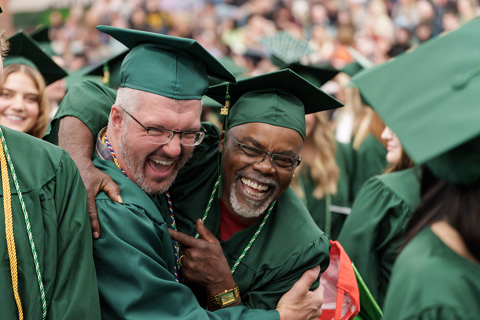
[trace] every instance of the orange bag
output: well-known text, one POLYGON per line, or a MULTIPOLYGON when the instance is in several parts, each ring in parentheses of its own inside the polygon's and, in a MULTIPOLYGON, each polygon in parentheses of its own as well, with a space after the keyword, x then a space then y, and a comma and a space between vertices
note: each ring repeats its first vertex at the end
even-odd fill
POLYGON ((356 278, 352 264, 350 259, 339 242, 330 240, 331 245, 330 254, 330 264, 326 271, 322 273, 320 284, 324 286, 324 302, 322 308, 322 314, 319 319, 322 320, 345 320, 352 319, 360 312, 360 302, 359 291, 356 278))

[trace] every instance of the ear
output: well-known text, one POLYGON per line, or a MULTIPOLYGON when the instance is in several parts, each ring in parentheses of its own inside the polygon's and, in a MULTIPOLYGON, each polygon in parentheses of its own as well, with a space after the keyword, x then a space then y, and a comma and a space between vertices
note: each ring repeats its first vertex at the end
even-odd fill
POLYGON ((220 133, 220 137, 218 149, 219 149, 219 153, 222 153, 223 151, 223 147, 224 139, 226 139, 225 131, 222 131, 221 135, 220 133))
POLYGON ((110 116, 113 127, 117 130, 121 130, 124 123, 124 119, 123 110, 117 105, 113 105, 111 109, 110 116))

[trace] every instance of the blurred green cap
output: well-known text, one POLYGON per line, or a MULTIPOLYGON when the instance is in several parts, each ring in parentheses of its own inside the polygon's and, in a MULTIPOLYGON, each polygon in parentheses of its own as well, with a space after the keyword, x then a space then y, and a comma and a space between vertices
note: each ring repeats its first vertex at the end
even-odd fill
POLYGON ((49 33, 50 27, 46 25, 41 25, 35 29, 30 33, 30 37, 35 40, 45 53, 49 55, 49 56, 58 55, 52 47, 51 42, 49 37, 49 33))
POLYGON ((67 76, 66 71, 55 63, 40 47, 35 40, 34 40, 21 30, 8 38, 10 45, 10 47, 7 58, 3 62, 4 66, 16 64, 22 64, 27 65, 36 69, 41 73, 44 78, 47 85, 48 85, 67 76))
POLYGON ((302 39, 297 39, 287 32, 281 31, 276 34, 275 36, 263 37, 260 41, 266 51, 270 53, 271 57, 270 58, 271 62, 280 68, 286 68, 289 64, 299 62, 304 57, 315 52, 311 49, 308 42, 302 39))
POLYGON ((227 81, 236 82, 235 77, 215 58, 195 40, 191 39, 169 36, 150 32, 104 26, 97 26, 99 30, 111 36, 128 47, 130 51, 124 59, 120 71, 120 86, 144 91, 179 100, 194 99, 200 100, 208 87, 208 75, 227 81))
POLYGON ((227 129, 246 123, 259 122, 292 129, 296 131, 305 139, 305 114, 341 107, 344 105, 288 68, 282 70, 241 80, 234 84, 223 84, 210 87, 206 95, 224 105, 227 94, 232 107, 229 111, 227 129))
POLYGON ((385 122, 398 136, 405 150, 416 164, 425 164, 438 178, 454 183, 467 185, 480 181, 480 108, 478 103, 480 99, 480 19, 474 19, 454 31, 426 42, 413 51, 388 62, 365 71, 352 79, 367 100, 385 122))

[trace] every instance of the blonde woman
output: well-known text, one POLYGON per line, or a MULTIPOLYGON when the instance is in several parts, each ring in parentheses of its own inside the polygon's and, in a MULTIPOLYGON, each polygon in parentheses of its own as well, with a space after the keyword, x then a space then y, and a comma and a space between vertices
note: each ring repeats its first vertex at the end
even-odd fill
POLYGON ((0 124, 18 131, 26 133, 41 139, 48 125, 49 119, 50 105, 45 93, 45 86, 66 76, 66 72, 52 61, 50 57, 46 55, 30 37, 21 31, 19 31, 8 39, 10 46, 8 55, 4 62, 4 70, 2 80, 0 87, 0 124))
POLYGON ((38 138, 41 138, 45 132, 48 125, 50 108, 45 95, 45 82, 41 74, 35 69, 27 65, 19 64, 15 64, 5 67, 2 80, 0 87, 0 124, 13 129, 29 134, 38 138))
POLYGON ((350 177, 353 172, 353 156, 351 146, 335 142, 327 117, 325 112, 306 115, 306 136, 302 152, 302 162, 295 172, 295 176, 291 185, 304 202, 318 226, 334 240, 338 235, 345 219, 350 210, 350 177))

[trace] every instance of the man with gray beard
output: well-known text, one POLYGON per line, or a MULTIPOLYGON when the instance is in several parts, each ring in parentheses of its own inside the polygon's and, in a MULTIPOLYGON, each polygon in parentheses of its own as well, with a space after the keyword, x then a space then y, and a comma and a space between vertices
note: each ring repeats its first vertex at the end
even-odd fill
MULTIPOLYGON (((191 159, 181 171, 170 191, 174 212, 178 212, 177 227, 180 232, 170 231, 171 237, 182 245, 180 258, 182 275, 188 283, 203 286, 210 282, 207 270, 214 269, 219 273, 231 272, 240 292, 242 303, 252 308, 268 309, 274 307, 280 298, 306 270, 318 264, 324 272, 329 264, 329 237, 318 228, 300 199, 289 186, 295 169, 301 161, 300 155, 305 135, 305 114, 340 107, 340 103, 289 69, 246 79, 235 84, 211 86, 205 94, 223 104, 226 94, 233 105, 226 118, 224 133, 220 134, 216 128, 209 128, 204 142, 196 148, 191 159), (215 247, 216 242, 198 238, 198 231, 205 227, 210 230, 220 242, 228 264, 213 263, 206 258, 215 247)), ((218 298, 207 293, 205 298, 210 304, 221 305, 218 298)))
POLYGON ((56 115, 56 120, 68 114, 73 105, 82 107, 76 113, 97 137, 93 164, 102 172, 94 169, 85 170, 84 159, 75 155, 88 149, 81 143, 64 143, 78 133, 74 125, 54 136, 59 122, 54 120, 48 139, 66 147, 80 167, 84 181, 89 173, 102 179, 106 173, 118 186, 121 193, 113 200, 104 192, 97 194, 96 203, 102 228, 102 235, 94 235, 94 257, 101 303, 102 319, 267 319, 316 319, 320 315, 323 293, 321 289, 309 290, 319 273, 318 262, 300 278, 292 289, 284 294, 276 304, 267 310, 252 309, 240 304, 241 298, 218 241, 202 224, 198 228, 204 242, 211 248, 204 260, 218 265, 219 269, 208 267, 201 271, 205 276, 203 287, 204 292, 227 303, 219 305, 212 302, 207 310, 200 305, 189 287, 183 284, 179 270, 182 262, 178 253, 178 245, 171 240, 167 229, 176 227, 175 221, 181 214, 174 211, 168 190, 179 171, 191 155, 195 146, 199 146, 207 132, 213 131, 213 125, 200 126, 200 116, 202 107, 201 98, 208 87, 207 74, 234 82, 233 76, 196 41, 146 32, 102 26, 98 28, 131 48, 124 60, 120 74, 122 87, 116 92, 88 81, 70 90, 56 115), (105 120, 102 109, 110 110, 108 126, 100 130, 105 120))

